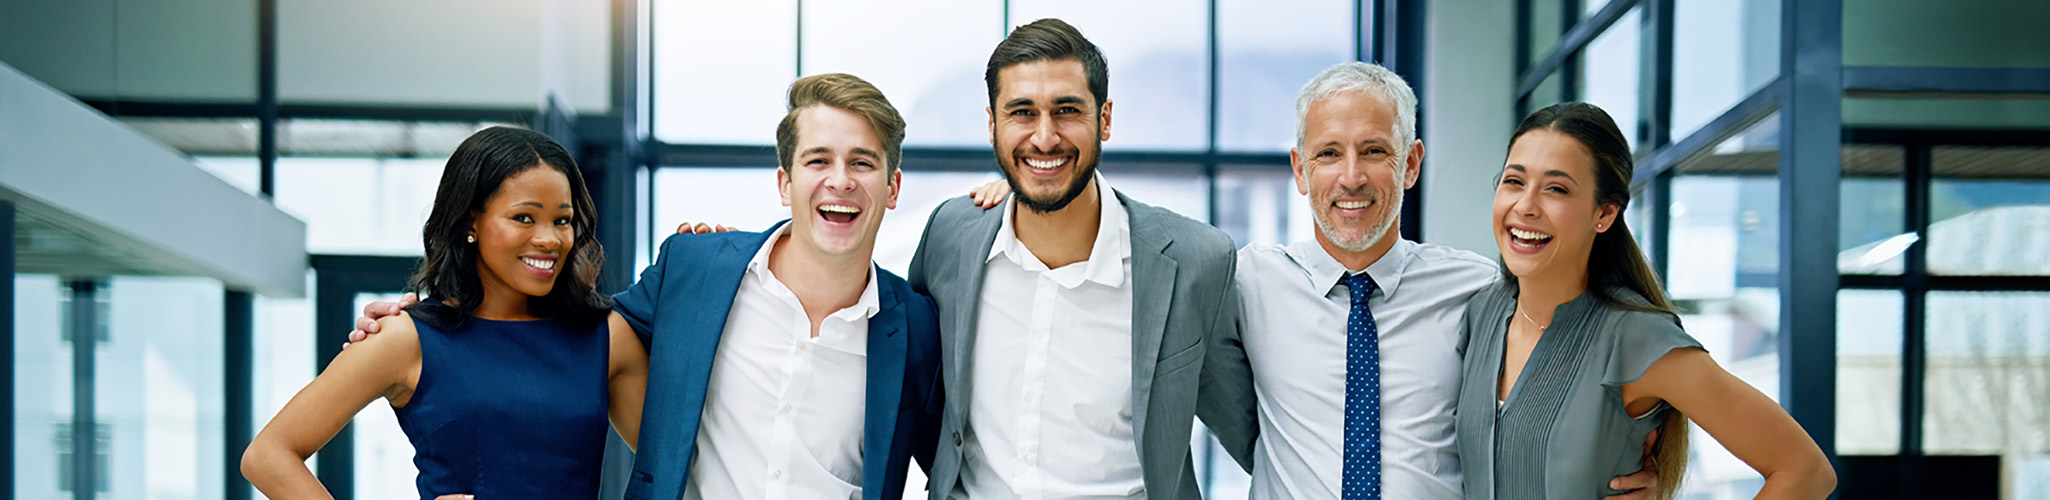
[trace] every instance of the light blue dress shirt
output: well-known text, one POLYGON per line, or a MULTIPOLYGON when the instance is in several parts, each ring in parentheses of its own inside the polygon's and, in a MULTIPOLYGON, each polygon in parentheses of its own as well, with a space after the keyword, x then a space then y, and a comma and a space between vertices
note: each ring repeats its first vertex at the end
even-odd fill
MULTIPOLYGON (((1239 252, 1237 281, 1245 306, 1243 340, 1253 373, 1259 414, 1260 435, 1254 447, 1251 499, 1339 499, 1342 472, 1346 362, 1346 323, 1350 308, 1350 291, 1338 282, 1349 271, 1312 239, 1288 245, 1250 245, 1239 252)), ((1476 253, 1399 239, 1387 254, 1364 270, 1377 285, 1369 303, 1379 334, 1381 393, 1381 477, 1383 498, 1420 499, 1461 499, 1461 470, 1454 444, 1454 410, 1461 380, 1461 318, 1470 297, 1498 279, 1498 265, 1476 253)))

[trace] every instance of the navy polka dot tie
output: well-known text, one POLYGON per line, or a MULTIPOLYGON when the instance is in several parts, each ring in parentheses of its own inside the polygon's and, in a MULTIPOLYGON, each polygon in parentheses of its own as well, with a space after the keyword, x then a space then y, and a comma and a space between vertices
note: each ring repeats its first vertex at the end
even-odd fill
POLYGON ((1378 331, 1367 302, 1375 285, 1366 273, 1347 275, 1340 281, 1351 290, 1351 306, 1347 324, 1347 350, 1342 484, 1341 495, 1343 500, 1377 499, 1381 497, 1379 395, 1378 331))

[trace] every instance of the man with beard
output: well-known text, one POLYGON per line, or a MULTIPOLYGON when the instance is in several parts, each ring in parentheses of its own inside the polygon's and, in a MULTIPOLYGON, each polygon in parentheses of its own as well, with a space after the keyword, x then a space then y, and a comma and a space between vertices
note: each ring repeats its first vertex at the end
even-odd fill
POLYGON ((946 401, 932 482, 932 498, 1199 498, 1188 446, 1200 378, 1209 375, 1210 337, 1230 333, 1236 320, 1236 299, 1231 296, 1235 246, 1222 231, 1116 193, 1095 170, 1113 121, 1106 65, 1100 51, 1071 26, 1054 18, 1017 27, 995 50, 986 66, 991 140, 999 167, 1015 194, 1002 210, 982 210, 966 197, 948 201, 934 212, 909 270, 911 286, 934 297, 940 314, 946 401))

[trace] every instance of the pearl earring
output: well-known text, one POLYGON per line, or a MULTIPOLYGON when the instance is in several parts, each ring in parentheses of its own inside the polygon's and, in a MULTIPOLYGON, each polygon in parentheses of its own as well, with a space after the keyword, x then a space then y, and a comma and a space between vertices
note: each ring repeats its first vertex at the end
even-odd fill
POLYGON ((475 241, 474 235, 466 235, 466 242, 469 243, 475 243, 476 239, 475 241))

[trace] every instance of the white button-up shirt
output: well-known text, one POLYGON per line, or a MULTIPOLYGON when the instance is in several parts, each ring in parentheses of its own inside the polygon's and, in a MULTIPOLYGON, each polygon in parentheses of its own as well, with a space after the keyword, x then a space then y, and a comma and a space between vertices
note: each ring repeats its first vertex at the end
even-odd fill
POLYGON ((768 264, 771 251, 788 230, 787 224, 777 229, 749 263, 720 340, 709 383, 685 499, 860 499, 863 464, 861 449, 864 423, 868 321, 879 309, 875 271, 871 266, 867 286, 856 304, 833 313, 821 322, 817 338, 811 336, 810 320, 797 297, 771 273, 768 264))
POLYGON ((1099 175, 1097 179, 1102 209, 1098 231, 1088 260, 1050 269, 1017 239, 1013 227, 1016 205, 1007 203, 1004 221, 986 260, 972 355, 972 394, 960 486, 951 496, 978 499, 1106 498, 1144 498, 1144 483, 1134 436, 1132 388, 1132 310, 1129 222, 1125 209, 1099 175))
MULTIPOLYGON (((1245 305, 1244 343, 1254 376, 1259 413, 1260 436, 1256 444, 1251 498, 1264 499, 1339 499, 1342 478, 1347 341, 1346 322, 1350 313, 1350 290, 1337 282, 1349 271, 1313 240, 1287 245, 1252 245, 1240 251, 1236 277, 1245 305)), ((1379 334, 1381 414, 1381 481, 1385 499, 1461 499, 1461 473, 1454 443, 1454 411, 1462 373, 1460 324, 1467 301, 1479 290, 1499 279, 1496 265, 1476 253, 1399 239, 1389 252, 1365 270, 1377 286, 1368 303, 1379 334)))

